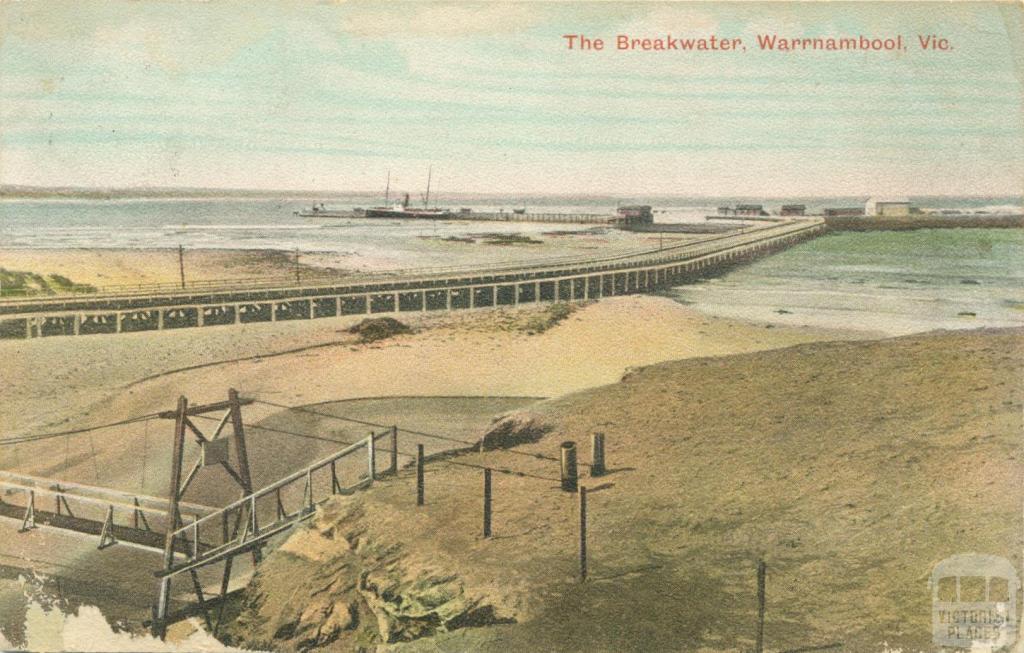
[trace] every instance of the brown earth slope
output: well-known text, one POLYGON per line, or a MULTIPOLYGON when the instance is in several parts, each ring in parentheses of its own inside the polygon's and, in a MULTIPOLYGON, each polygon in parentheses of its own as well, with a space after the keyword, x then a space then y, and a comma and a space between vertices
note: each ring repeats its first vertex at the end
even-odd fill
POLYGON ((481 470, 434 460, 426 468, 427 506, 418 509, 410 470, 355 496, 334 499, 301 531, 265 561, 245 596, 241 614, 230 629, 234 643, 283 650, 319 648, 346 652, 390 641, 394 650, 565 651, 739 650, 752 648, 756 610, 755 569, 758 558, 768 561, 767 649, 776 651, 843 642, 843 650, 930 650, 930 595, 926 579, 935 562, 959 552, 984 552, 1019 561, 1022 544, 1021 425, 1023 331, 1008 330, 932 334, 869 342, 808 344, 775 351, 663 363, 628 374, 621 382, 545 402, 530 414, 511 417, 491 431, 491 448, 518 434, 540 438, 511 448, 465 453, 449 460, 536 475, 494 475, 494 538, 481 538, 481 470), (583 481, 590 486, 591 578, 585 585, 576 581, 576 498, 557 489, 557 463, 521 453, 555 456, 563 439, 580 441, 583 461, 590 455, 585 441, 594 430, 607 433, 609 475, 583 481))

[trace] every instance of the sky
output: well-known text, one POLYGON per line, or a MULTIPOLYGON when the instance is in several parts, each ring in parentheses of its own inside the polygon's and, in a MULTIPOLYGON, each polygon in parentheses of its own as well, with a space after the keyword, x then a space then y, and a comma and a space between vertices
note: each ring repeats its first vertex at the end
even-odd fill
POLYGON ((245 188, 344 191, 382 190, 390 170, 393 189, 420 193, 432 166, 435 192, 566 193, 776 196, 978 194, 1024 194, 1024 5, 1017 3, 754 3, 270 2, 76 2, 0 2, 0 183, 44 186, 245 188), (761 52, 756 46, 756 34, 802 37, 904 36, 907 52, 761 52), (747 52, 624 52, 613 50, 614 36, 655 37, 672 36, 743 38, 747 52), (562 35, 572 33, 604 38, 609 44, 601 53, 569 50, 562 35), (917 45, 918 34, 948 37, 951 51, 923 51, 917 45))

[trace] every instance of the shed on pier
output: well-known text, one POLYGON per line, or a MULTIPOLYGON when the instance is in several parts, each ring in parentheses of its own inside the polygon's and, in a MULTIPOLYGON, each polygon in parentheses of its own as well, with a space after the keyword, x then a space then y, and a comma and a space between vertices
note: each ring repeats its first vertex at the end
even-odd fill
POLYGON ((865 214, 869 216, 889 217, 900 216, 908 216, 911 212, 911 205, 908 199, 900 198, 890 198, 882 199, 873 197, 868 200, 865 205, 865 214))
POLYGON ((648 205, 629 205, 618 207, 614 221, 617 224, 631 225, 636 224, 649 224, 653 223, 653 216, 652 207, 648 205))
POLYGON ((740 216, 764 216, 769 215, 764 210, 762 205, 758 204, 737 204, 734 211, 734 214, 740 216))
POLYGON ((782 205, 780 211, 780 215, 785 216, 803 216, 806 212, 806 205, 802 204, 789 204, 787 205, 782 205))

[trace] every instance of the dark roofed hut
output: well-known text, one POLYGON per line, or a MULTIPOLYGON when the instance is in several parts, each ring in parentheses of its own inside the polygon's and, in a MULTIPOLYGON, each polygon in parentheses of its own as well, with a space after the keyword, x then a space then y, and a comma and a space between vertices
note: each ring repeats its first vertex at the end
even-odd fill
POLYGON ((651 205, 628 205, 619 207, 616 212, 617 214, 617 222, 624 224, 649 224, 653 223, 653 214, 651 205))
POLYGON ((769 215, 763 210, 763 206, 759 204, 737 204, 735 211, 735 215, 746 216, 760 216, 769 215))

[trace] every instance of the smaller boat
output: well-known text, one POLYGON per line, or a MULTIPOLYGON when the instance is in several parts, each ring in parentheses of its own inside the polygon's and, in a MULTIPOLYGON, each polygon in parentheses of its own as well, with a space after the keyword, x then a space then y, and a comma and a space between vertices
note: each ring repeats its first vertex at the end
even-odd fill
POLYGON ((313 205, 308 209, 303 209, 292 212, 294 216, 302 217, 337 218, 342 217, 353 217, 355 211, 351 210, 337 209, 326 208, 323 202, 313 205))

